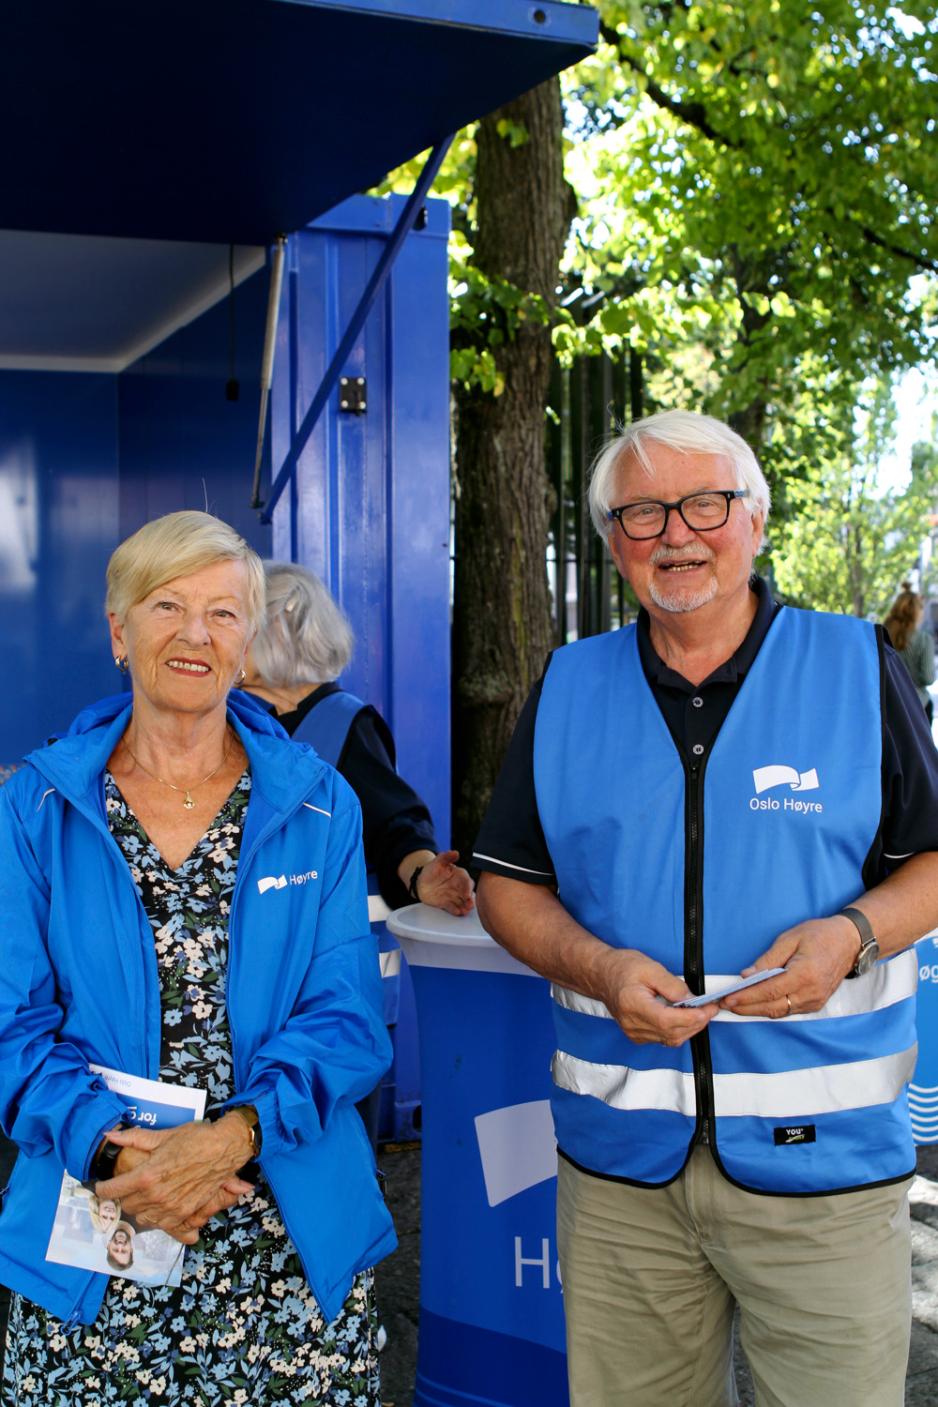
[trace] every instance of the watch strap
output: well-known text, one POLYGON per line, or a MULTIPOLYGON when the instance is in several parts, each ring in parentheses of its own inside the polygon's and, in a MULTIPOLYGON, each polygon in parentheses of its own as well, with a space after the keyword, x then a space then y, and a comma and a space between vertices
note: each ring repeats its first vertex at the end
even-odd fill
POLYGON ((408 886, 408 893, 416 902, 420 902, 417 886, 419 878, 425 867, 423 864, 416 866, 411 875, 408 886))
POLYGON ((866 950, 873 946, 878 946, 872 926, 867 916, 860 910, 852 906, 848 906, 839 912, 853 923, 860 935, 861 941, 860 947, 853 967, 847 975, 853 977, 859 975, 861 960, 866 950))
MULTIPOLYGON (((91 1161, 89 1172, 89 1180, 96 1182, 102 1182, 112 1179, 116 1174, 116 1163, 120 1153, 122 1145, 112 1142, 105 1134, 103 1142, 96 1151, 91 1161)), ((133 1127, 132 1123, 122 1119, 115 1127, 117 1130, 126 1131, 133 1127)))
POLYGON ((262 1146, 262 1134, 257 1109, 252 1105, 236 1105, 231 1107, 229 1111, 240 1116, 247 1125, 251 1140, 251 1160, 256 1159, 260 1154, 262 1146))

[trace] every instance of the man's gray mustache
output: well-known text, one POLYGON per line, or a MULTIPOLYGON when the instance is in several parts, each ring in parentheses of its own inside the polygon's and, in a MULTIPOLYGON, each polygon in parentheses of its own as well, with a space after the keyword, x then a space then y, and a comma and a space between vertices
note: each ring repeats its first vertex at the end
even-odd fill
POLYGON ((712 560, 714 555, 711 551, 698 549, 692 550, 683 549, 679 550, 660 548, 653 552, 650 559, 652 564, 656 565, 664 562, 675 563, 685 561, 712 560))

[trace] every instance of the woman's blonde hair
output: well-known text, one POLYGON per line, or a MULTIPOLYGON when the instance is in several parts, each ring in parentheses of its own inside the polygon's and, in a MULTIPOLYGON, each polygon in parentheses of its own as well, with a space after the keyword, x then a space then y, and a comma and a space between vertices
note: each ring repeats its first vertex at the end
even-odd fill
POLYGON ((131 608, 167 582, 223 560, 243 561, 248 569, 248 616, 252 631, 259 630, 264 620, 265 584, 261 558, 231 526, 210 514, 195 510, 184 510, 168 514, 147 523, 117 546, 108 563, 105 609, 123 622, 131 608))
POLYGON ((106 1226, 100 1214, 100 1206, 102 1201, 110 1201, 116 1207, 117 1213, 114 1229, 121 1219, 121 1201, 116 1198, 98 1198, 96 1194, 91 1194, 89 1202, 89 1208, 91 1220, 95 1230, 102 1232, 106 1230, 106 1226))
POLYGON ((911 589, 910 584, 906 582, 893 604, 884 622, 885 629, 894 648, 899 651, 904 650, 919 624, 924 612, 924 602, 922 597, 911 589))

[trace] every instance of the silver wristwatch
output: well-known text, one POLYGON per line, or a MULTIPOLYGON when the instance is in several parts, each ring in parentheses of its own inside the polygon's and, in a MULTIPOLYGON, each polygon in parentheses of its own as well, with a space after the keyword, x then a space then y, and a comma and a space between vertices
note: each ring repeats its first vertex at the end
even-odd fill
POLYGON ((849 978, 855 978, 866 974, 880 957, 880 948, 869 920, 863 912, 854 907, 847 907, 841 911, 842 915, 850 919, 859 932, 861 940, 860 948, 853 968, 845 975, 849 978))

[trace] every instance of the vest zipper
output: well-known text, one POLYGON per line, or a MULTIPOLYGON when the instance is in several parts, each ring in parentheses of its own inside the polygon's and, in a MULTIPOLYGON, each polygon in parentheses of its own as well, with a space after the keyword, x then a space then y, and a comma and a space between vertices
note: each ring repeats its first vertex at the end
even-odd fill
MULTIPOLYGON (((705 966, 703 948, 703 786, 706 758, 701 765, 694 762, 685 763, 686 789, 685 908, 684 976, 691 990, 698 995, 704 991, 705 966)), ((694 1142, 710 1144, 713 1113, 712 1069, 708 1031, 704 1030, 691 1040, 697 1111, 697 1123, 694 1142)))

